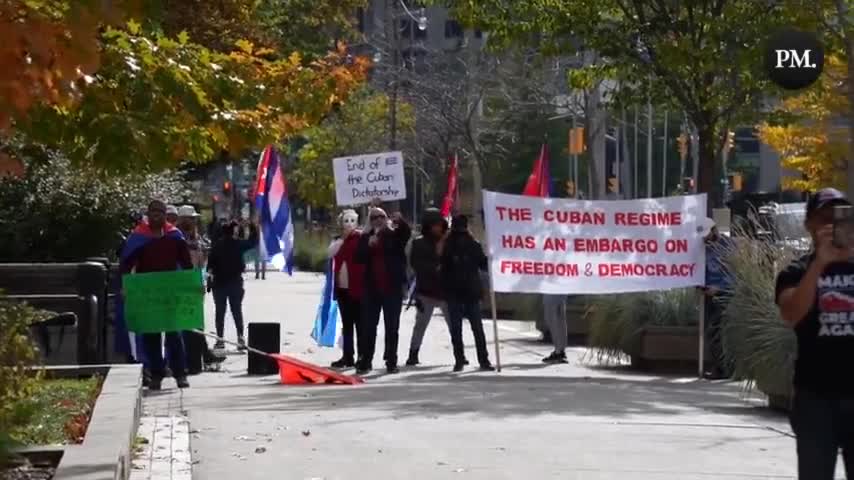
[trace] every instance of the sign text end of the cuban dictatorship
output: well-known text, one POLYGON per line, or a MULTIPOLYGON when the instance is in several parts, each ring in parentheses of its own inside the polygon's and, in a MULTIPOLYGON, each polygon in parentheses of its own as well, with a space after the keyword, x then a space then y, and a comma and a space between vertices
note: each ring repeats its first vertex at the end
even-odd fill
POLYGON ((370 203, 375 197, 383 201, 393 201, 406 199, 406 186, 402 153, 398 151, 372 154, 334 158, 333 164, 336 192, 336 198, 338 206, 354 206, 370 203))
POLYGON ((705 194, 664 198, 621 201, 586 201, 513 195, 484 191, 484 208, 492 284, 495 291, 552 294, 604 294, 662 290, 703 285, 705 281, 705 250, 703 238, 708 232, 705 194))

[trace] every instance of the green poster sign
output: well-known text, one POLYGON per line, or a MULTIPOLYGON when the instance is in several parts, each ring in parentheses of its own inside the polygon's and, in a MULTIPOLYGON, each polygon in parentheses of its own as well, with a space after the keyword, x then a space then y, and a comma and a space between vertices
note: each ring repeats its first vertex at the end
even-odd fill
POLYGON ((142 333, 171 332, 204 328, 204 296, 202 272, 197 270, 188 270, 124 275, 122 280, 125 294, 124 307, 125 319, 129 332, 142 333))

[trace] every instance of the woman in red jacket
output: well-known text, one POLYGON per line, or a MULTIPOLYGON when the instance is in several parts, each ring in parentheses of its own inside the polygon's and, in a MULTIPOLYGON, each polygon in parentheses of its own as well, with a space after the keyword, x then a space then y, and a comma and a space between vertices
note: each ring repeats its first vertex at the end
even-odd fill
MULTIPOLYGON (((342 235, 334 240, 329 247, 329 255, 333 258, 334 278, 334 297, 338 303, 343 324, 342 331, 342 343, 343 353, 342 358, 332 363, 332 367, 337 368, 355 367, 356 362, 354 346, 354 330, 357 336, 361 334, 357 329, 361 312, 361 299, 364 286, 364 267, 354 262, 355 253, 362 232, 358 228, 358 212, 349 209, 339 214, 339 223, 342 229, 342 235)), ((362 342, 360 338, 357 345, 361 348, 362 342)))

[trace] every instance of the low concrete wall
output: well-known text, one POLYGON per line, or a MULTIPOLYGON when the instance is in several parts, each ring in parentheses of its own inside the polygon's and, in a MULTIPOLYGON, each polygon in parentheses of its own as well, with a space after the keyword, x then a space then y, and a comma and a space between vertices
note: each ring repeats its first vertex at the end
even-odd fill
MULTIPOLYGON (((646 327, 640 337, 639 353, 631 358, 633 366, 640 369, 673 373, 690 373, 697 372, 699 345, 698 331, 696 327, 653 327, 646 327)), ((708 362, 709 356, 706 352, 704 359, 708 362)), ((705 349, 708 353, 708 344, 705 349)))
POLYGON ((48 368, 48 374, 57 377, 81 377, 96 374, 107 374, 104 381, 82 444, 67 446, 54 476, 52 480, 125 480, 129 479, 134 444, 142 408, 142 365, 110 365, 108 366, 59 367, 48 368))

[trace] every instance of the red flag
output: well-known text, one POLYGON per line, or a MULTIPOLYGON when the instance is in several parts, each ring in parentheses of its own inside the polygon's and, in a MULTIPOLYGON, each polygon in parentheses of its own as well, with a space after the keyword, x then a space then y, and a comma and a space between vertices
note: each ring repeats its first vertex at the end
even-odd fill
POLYGON ((450 217, 457 191, 458 163, 458 157, 456 153, 451 161, 451 164, 448 173, 446 194, 443 201, 441 212, 442 217, 450 217))
POLYGON ((543 144, 540 154, 536 161, 532 172, 526 184, 522 194, 526 196, 547 197, 551 197, 551 184, 548 149, 547 144, 543 144))

